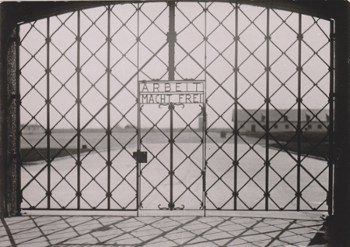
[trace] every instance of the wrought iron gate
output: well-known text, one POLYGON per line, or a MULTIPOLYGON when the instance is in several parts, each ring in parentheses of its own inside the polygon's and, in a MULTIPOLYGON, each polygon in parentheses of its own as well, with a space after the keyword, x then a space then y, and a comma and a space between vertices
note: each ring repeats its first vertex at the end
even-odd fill
POLYGON ((21 98, 21 124, 20 129, 23 209, 118 210, 161 209, 240 210, 327 210, 332 214, 333 138, 333 22, 295 13, 232 3, 187 2, 116 4, 64 14, 19 25, 19 71, 21 98), (147 104, 141 101, 139 85, 143 83, 167 83, 180 83, 192 81, 203 81, 203 98, 182 106, 157 99, 159 104, 147 104), (148 151, 147 163, 134 160, 143 151, 148 151))

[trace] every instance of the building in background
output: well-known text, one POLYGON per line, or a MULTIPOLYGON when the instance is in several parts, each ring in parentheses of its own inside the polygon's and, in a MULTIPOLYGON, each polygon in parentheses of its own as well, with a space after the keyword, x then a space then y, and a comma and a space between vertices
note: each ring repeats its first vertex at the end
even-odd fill
MULTIPOLYGON (((263 129, 266 125, 266 119, 267 117, 265 109, 258 110, 254 109, 245 110, 241 109, 238 109, 237 114, 237 120, 238 128, 241 133, 248 132, 257 132, 266 131, 263 129)), ((295 131, 297 127, 298 121, 298 110, 296 109, 284 110, 286 109, 281 110, 269 109, 269 127, 271 132, 284 132, 295 131)), ((301 109, 300 118, 301 128, 303 132, 322 132, 326 131, 329 123, 329 110, 305 109, 301 109)), ((235 115, 233 111, 232 121, 235 123, 235 115)))
POLYGON ((31 134, 44 133, 45 131, 45 130, 42 126, 37 123, 34 124, 22 125, 20 127, 22 133, 25 134, 31 134))

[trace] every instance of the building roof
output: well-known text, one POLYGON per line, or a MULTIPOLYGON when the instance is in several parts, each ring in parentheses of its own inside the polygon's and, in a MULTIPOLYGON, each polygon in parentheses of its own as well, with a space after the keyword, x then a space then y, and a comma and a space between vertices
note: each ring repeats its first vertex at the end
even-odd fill
MULTIPOLYGON (((280 109, 276 110, 271 108, 269 111, 269 121, 272 122, 284 121, 297 122, 298 120, 298 109, 280 109)), ((237 109, 237 120, 240 122, 252 121, 256 121, 265 122, 267 114, 265 109, 258 110, 254 109, 237 109), (249 116, 252 115, 253 117, 249 116)), ((322 110, 316 109, 301 109, 301 122, 307 122, 309 121, 314 122, 318 122, 320 121, 325 122, 329 122, 329 110, 327 109, 322 110)), ((235 115, 233 110, 232 121, 234 121, 235 115)))

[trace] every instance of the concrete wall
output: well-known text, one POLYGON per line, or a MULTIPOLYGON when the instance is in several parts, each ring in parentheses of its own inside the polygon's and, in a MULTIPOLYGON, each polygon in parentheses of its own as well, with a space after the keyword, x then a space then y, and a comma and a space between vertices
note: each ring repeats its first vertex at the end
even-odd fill
POLYGON ((335 17, 335 79, 336 83, 335 94, 335 132, 334 169, 334 215, 331 226, 333 238, 337 240, 334 246, 350 246, 350 159, 350 78, 350 8, 348 4, 339 10, 335 17))
POLYGON ((5 164, 4 159, 5 161, 6 147, 6 142, 5 138, 6 134, 5 122, 4 120, 6 116, 5 109, 6 102, 6 98, 4 92, 6 92, 6 84, 3 80, 5 77, 4 71, 6 60, 3 55, 6 50, 5 45, 5 41, 6 33, 4 29, 4 23, 3 21, 4 15, 2 6, 0 4, 0 47, 1 51, 0 62, 0 116, 0 217, 3 217, 5 214, 4 210, 5 208, 5 185, 6 187, 5 178, 5 164))

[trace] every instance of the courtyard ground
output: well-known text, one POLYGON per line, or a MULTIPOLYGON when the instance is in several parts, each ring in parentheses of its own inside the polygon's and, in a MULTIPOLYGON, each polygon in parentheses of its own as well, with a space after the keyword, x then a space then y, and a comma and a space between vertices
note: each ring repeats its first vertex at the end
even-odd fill
POLYGON ((142 216, 138 217, 132 216, 87 216, 69 215, 65 216, 49 215, 27 215, 3 219, 0 228, 0 246, 4 247, 11 246, 121 246, 158 246, 162 247, 171 246, 237 246, 241 247, 260 246, 277 246, 300 247, 304 246, 323 247, 327 246, 327 237, 323 225, 323 221, 319 214, 292 213, 288 214, 262 212, 253 214, 236 213, 230 216, 210 216, 206 217, 200 216, 142 216))

